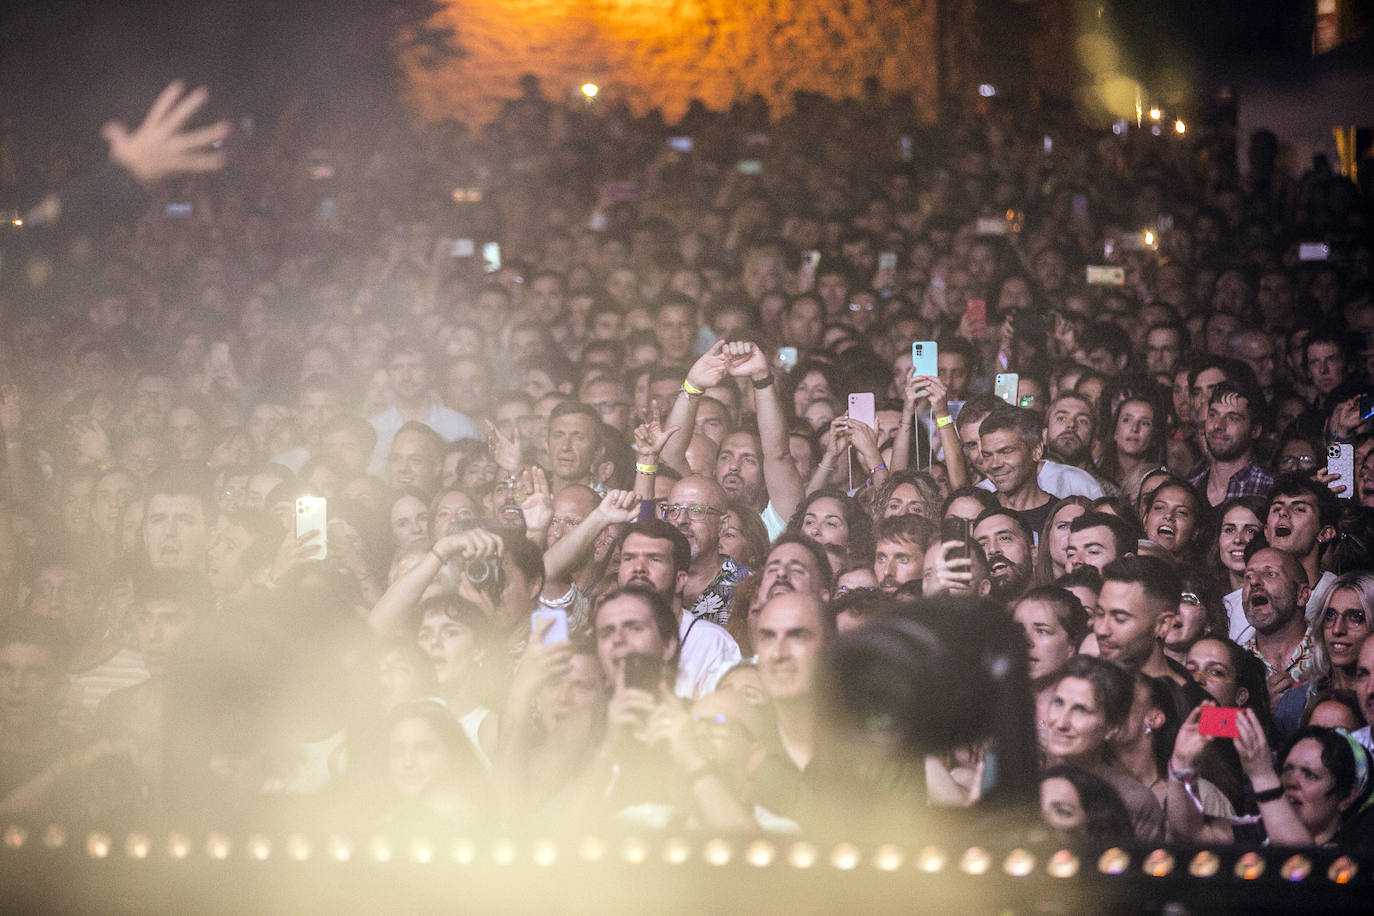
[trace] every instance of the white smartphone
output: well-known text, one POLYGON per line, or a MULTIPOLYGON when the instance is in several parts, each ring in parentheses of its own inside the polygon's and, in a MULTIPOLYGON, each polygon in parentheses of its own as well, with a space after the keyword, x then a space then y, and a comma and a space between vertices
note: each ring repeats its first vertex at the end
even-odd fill
POLYGON ((912 377, 930 376, 928 377, 938 377, 938 344, 934 341, 917 341, 912 343, 912 377))
POLYGON ((1006 236, 1008 232, 1008 222, 1003 218, 976 218, 974 233, 978 236, 1006 236))
POLYGON ((1330 250, 1328 245, 1324 243, 1309 242, 1299 244, 1298 256, 1300 261, 1304 262, 1311 261, 1324 261, 1328 259, 1330 250))
POLYGON ((325 559, 327 555, 327 521, 326 500, 322 497, 301 497, 296 500, 295 530, 297 539, 311 532, 319 532, 317 549, 308 557, 312 559, 325 559))
POLYGON ((997 397, 1014 406, 1018 404, 1019 373, 1000 373, 995 376, 994 392, 997 397))
POLYGON ((795 347, 785 346, 779 348, 776 360, 776 365, 789 373, 795 367, 798 360, 798 352, 795 347))
POLYGON ((484 263, 484 270, 488 273, 493 273, 501 270, 501 256, 499 243, 493 242, 488 242, 483 244, 482 249, 482 255, 484 263))
POLYGON ((568 619, 566 609, 541 606, 531 613, 531 633, 536 632, 544 620, 553 619, 553 625, 544 636, 542 640, 542 644, 549 644, 569 641, 568 619))
POLYGON ((1086 267, 1086 282, 1090 285, 1100 285, 1121 286, 1125 285, 1125 272, 1123 267, 1117 266, 1095 266, 1086 267))
POLYGON ((1328 486, 1333 487, 1344 484, 1345 490, 1337 495, 1343 499, 1349 499, 1354 496, 1356 487, 1353 458, 1354 446, 1348 443, 1333 443, 1328 446, 1327 453, 1327 473, 1338 475, 1338 479, 1329 482, 1328 486))
POLYGON ((870 392, 862 392, 860 393, 851 393, 848 397, 848 415, 850 419, 862 421, 871 429, 875 429, 875 401, 874 394, 870 392))

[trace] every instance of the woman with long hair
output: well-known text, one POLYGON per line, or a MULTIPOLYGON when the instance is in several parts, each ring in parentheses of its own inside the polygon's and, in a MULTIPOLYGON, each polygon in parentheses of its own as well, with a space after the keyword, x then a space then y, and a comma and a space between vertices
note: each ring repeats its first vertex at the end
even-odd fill
POLYGON ((1328 690, 1356 690, 1356 667, 1361 649, 1374 622, 1374 574, 1367 572, 1352 572, 1339 576, 1325 594, 1321 610, 1313 621, 1313 667, 1308 681, 1285 692, 1274 705, 1274 716, 1281 733, 1289 734, 1296 730, 1311 697, 1328 690))
POLYGON ((1110 439, 1104 440, 1100 470, 1101 474, 1118 485, 1122 493, 1133 495, 1138 492, 1140 480, 1146 472, 1164 465, 1167 415, 1154 401, 1143 396, 1135 396, 1123 400, 1113 411, 1110 429, 1110 439))
POLYGON ((1038 549, 1033 582, 1036 586, 1051 584, 1066 572, 1066 552, 1070 525, 1074 519, 1086 513, 1092 501, 1087 497, 1079 495, 1070 495, 1058 501, 1052 508, 1039 534, 1038 549))
POLYGON ((1140 500, 1138 510, 1146 538, 1160 545, 1178 562, 1192 555, 1204 524, 1207 508, 1205 501, 1187 482, 1176 478, 1166 478, 1140 500))

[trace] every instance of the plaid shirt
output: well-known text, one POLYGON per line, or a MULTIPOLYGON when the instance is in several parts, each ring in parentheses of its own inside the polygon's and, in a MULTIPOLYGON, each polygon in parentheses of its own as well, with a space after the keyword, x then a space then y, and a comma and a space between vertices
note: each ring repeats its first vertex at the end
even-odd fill
MULTIPOLYGON (((1290 656, 1283 670, 1291 679, 1295 685, 1305 683, 1310 676, 1314 663, 1313 655, 1314 645, 1311 628, 1309 628, 1298 645, 1290 656)), ((1261 660, 1265 667, 1267 676, 1278 672, 1258 649, 1257 636, 1250 639, 1245 645, 1246 650, 1261 660)))
MULTIPOLYGON (((1253 462, 1232 475, 1227 486, 1224 501, 1243 496, 1258 496, 1266 499, 1272 490, 1275 480, 1273 475, 1266 469, 1253 462)), ((1201 468, 1188 477, 1188 483, 1201 491, 1205 492, 1207 478, 1210 471, 1210 465, 1204 463, 1201 468)))

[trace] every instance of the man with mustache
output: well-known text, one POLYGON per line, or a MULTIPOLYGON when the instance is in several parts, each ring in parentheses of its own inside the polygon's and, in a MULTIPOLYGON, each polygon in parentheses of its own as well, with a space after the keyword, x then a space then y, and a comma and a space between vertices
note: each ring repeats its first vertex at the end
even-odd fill
POLYGON ((974 540, 982 547, 987 558, 989 576, 991 583, 990 598, 1008 606, 1023 594, 1030 585, 1034 570, 1035 552, 1031 534, 1019 516, 1002 509, 985 510, 975 521, 972 530, 974 540))
POLYGON ((764 603, 780 594, 791 592, 801 592, 809 595, 820 603, 824 603, 831 588, 833 576, 831 565, 822 547, 814 542, 796 535, 784 535, 776 541, 765 559, 762 570, 759 595, 764 603))
POLYGON ((1260 412, 1264 410, 1265 401, 1259 390, 1229 379, 1221 382, 1213 389, 1203 419, 1203 442, 1209 460, 1205 466, 1190 477, 1188 483, 1200 490, 1205 489, 1209 504, 1216 506, 1229 499, 1247 495, 1267 496, 1273 486, 1274 476, 1255 462, 1254 447, 1265 429, 1260 412))
POLYGON ((637 521, 630 526, 621 542, 617 579, 620 587, 637 586, 648 588, 669 603, 678 622, 680 650, 675 691, 678 696, 694 700, 712 691, 723 674, 742 659, 737 643, 724 628, 708 620, 683 612, 682 595, 691 563, 691 547, 686 537, 676 528, 659 518, 637 521))
POLYGON ((1245 615, 1255 634, 1244 644, 1245 648, 1262 661, 1266 667, 1271 702, 1276 701, 1284 691, 1307 680, 1313 664, 1313 639, 1302 610, 1312 592, 1300 563, 1291 553, 1276 547, 1264 547, 1254 552, 1247 560, 1242 598, 1245 615))

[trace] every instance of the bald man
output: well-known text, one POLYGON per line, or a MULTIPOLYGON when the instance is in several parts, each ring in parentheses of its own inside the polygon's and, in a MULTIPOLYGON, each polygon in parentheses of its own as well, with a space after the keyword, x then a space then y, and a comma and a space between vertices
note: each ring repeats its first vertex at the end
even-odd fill
POLYGON ((691 561, 682 594, 683 604, 692 614, 722 625, 729 620, 735 583, 750 571, 731 559, 720 554, 719 535, 728 506, 728 496, 723 487, 710 477, 693 475, 678 480, 670 491, 666 505, 662 510, 663 517, 686 537, 691 549, 691 561))

